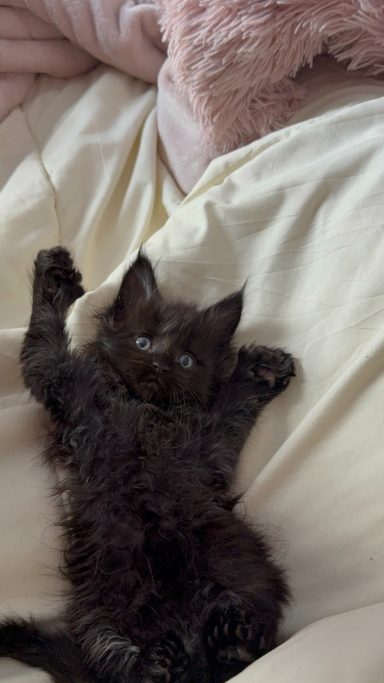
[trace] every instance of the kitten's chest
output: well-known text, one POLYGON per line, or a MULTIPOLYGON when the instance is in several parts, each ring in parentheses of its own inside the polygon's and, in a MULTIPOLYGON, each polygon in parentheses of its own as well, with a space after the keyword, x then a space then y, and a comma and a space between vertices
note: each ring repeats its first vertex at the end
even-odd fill
POLYGON ((165 456, 166 453, 173 460, 172 456, 191 447, 193 452, 198 449, 200 441, 200 433, 197 427, 197 421, 194 415, 181 414, 177 413, 167 413, 150 407, 141 411, 138 421, 135 436, 136 447, 147 457, 156 456, 165 456))
POLYGON ((149 454, 155 454, 160 451, 172 449, 179 435, 183 428, 176 420, 171 417, 166 417, 153 411, 146 411, 145 416, 139 421, 139 425, 136 436, 137 442, 139 447, 149 454))

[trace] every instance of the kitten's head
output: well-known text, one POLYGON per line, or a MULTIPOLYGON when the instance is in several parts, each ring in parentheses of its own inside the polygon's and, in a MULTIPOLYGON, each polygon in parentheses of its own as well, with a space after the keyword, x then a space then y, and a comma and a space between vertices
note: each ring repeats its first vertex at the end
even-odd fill
POLYGON ((243 300, 243 290, 238 291, 204 310, 199 310, 193 305, 165 300, 159 291, 152 265, 146 256, 141 252, 125 275, 115 303, 103 313, 97 341, 108 361, 125 384, 142 400, 156 404, 189 403, 206 403, 218 381, 229 370, 234 358, 231 341, 241 316, 243 300))

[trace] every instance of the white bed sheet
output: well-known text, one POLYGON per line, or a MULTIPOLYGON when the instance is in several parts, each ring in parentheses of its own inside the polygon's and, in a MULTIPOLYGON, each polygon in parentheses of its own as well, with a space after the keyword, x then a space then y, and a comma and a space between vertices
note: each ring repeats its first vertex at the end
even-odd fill
MULTIPOLYGON (((272 403, 244 450, 237 478, 237 489, 246 491, 244 504, 249 515, 264 524, 274 540, 277 554, 288 568, 293 597, 284 627, 284 644, 235 678, 238 683, 314 682, 382 683, 384 659, 384 423, 382 418, 384 385, 384 85, 373 81, 325 72, 312 76, 309 100, 291 126, 213 162, 190 195, 184 198, 157 156, 155 90, 103 67, 92 74, 68 83, 41 81, 32 99, 0 125, 0 480, 0 614, 56 614, 60 607, 62 585, 55 572, 58 544, 52 524, 55 512, 48 493, 51 476, 37 459, 44 435, 45 418, 23 390, 17 361, 20 342, 30 309, 28 270, 38 249, 62 242, 74 252, 90 294, 76 303, 69 322, 75 339, 80 342, 92 333, 92 312, 115 293, 121 274, 142 241, 159 265, 159 274, 169 292, 186 292, 191 299, 212 301, 247 281, 245 312, 238 335, 239 343, 253 341, 287 347, 298 359, 299 375, 287 392, 272 403)), ((47 675, 5 660, 0 662, 0 680, 9 683, 47 682, 47 675)))

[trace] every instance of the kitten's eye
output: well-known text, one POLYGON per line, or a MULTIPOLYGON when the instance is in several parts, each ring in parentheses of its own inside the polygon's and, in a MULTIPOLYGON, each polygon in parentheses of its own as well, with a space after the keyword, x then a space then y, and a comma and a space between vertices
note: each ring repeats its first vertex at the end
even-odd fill
POLYGON ((136 338, 135 342, 137 347, 142 351, 148 351, 151 347, 152 343, 150 338, 145 336, 140 336, 136 338))
POLYGON ((179 363, 183 369, 189 369, 194 365, 194 361, 193 357, 189 354, 188 353, 184 353, 182 354, 181 354, 178 360, 179 363))

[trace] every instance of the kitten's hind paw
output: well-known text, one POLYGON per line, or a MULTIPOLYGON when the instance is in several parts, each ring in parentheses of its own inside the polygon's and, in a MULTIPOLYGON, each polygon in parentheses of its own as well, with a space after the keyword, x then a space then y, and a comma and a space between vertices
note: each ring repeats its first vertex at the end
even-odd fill
POLYGON ((263 346, 250 345, 241 347, 239 351, 238 362, 236 371, 241 377, 246 378, 255 382, 256 393, 265 394, 276 395, 282 392, 288 385, 292 377, 295 376, 295 366, 293 358, 290 354, 279 348, 271 348, 263 346))
POLYGON ((170 635, 148 648, 145 656, 144 673, 142 680, 143 683, 181 683, 185 680, 190 664, 190 659, 181 640, 176 636, 170 635))
POLYGON ((203 631, 203 638, 209 660, 222 665, 238 664, 245 666, 258 658, 273 646, 275 625, 269 623, 264 610, 253 607, 246 601, 234 596, 228 596, 224 594, 210 612, 203 631))
POLYGON ((84 294, 84 290, 81 284, 82 277, 79 271, 75 268, 71 256, 65 248, 57 246, 48 250, 41 250, 37 255, 34 266, 34 293, 56 306, 65 310, 78 298, 84 294))

